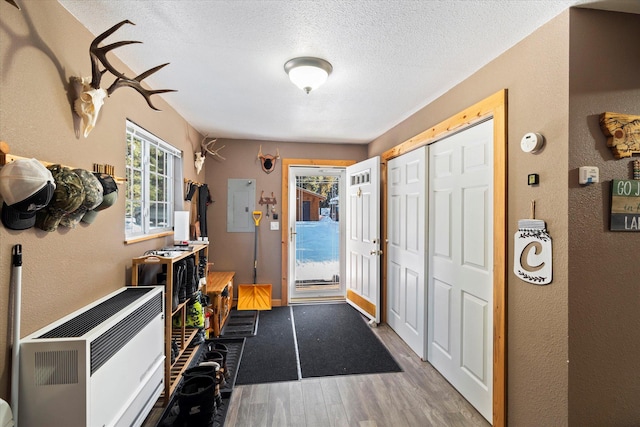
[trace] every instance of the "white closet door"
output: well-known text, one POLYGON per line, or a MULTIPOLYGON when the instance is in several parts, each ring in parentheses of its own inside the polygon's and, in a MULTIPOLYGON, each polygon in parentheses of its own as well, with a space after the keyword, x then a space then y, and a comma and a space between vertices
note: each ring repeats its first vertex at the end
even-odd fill
POLYGON ((387 223, 387 323, 409 346, 420 358, 425 359, 426 351, 426 298, 425 258, 426 250, 426 163, 427 146, 423 147, 389 160, 387 167, 387 192, 388 196, 387 211, 388 218, 387 223))
POLYGON ((493 244, 493 121, 489 120, 432 144, 429 149, 429 273, 428 360, 488 420, 492 420, 493 345, 493 244))

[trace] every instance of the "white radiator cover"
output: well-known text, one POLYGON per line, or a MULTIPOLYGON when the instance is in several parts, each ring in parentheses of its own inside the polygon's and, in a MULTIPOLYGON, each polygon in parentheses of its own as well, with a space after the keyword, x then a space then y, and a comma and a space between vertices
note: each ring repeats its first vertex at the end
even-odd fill
POLYGON ((163 390, 164 374, 164 354, 163 287, 142 286, 122 288, 22 339, 20 349, 19 427, 140 426, 163 390))

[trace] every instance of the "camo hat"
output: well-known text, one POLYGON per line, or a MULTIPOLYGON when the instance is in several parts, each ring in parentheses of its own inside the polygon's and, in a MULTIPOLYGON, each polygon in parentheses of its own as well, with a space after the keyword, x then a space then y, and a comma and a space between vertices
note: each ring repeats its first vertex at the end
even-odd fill
POLYGON ((50 171, 36 159, 18 159, 0 168, 0 194, 3 198, 2 217, 2 222, 6 228, 14 230, 25 230, 35 225, 37 211, 46 207, 52 198, 55 188, 55 181, 50 171))
POLYGON ((96 176, 92 173, 83 169, 76 169, 72 170, 80 177, 84 188, 85 196, 83 203, 74 211, 63 216, 60 222, 60 225, 70 228, 75 228, 87 211, 91 210, 98 206, 103 200, 103 189, 102 185, 96 176))
POLYGON ((36 216, 36 226, 45 231, 52 232, 56 230, 63 216, 78 209, 83 202, 85 197, 84 188, 82 181, 78 175, 69 168, 56 164, 47 167, 51 172, 55 180, 56 186, 52 200, 46 208, 39 211, 36 216))
POLYGON ((103 188, 103 200, 99 205, 92 210, 87 211, 82 218, 82 222, 90 224, 94 222, 99 211, 106 209, 116 203, 118 194, 117 184, 111 175, 102 173, 94 173, 94 174, 100 182, 103 188))

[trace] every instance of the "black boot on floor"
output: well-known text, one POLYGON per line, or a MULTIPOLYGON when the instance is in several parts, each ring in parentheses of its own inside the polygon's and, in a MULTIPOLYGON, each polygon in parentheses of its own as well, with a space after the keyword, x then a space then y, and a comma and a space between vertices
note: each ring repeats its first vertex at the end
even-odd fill
POLYGON ((200 376, 206 376, 211 378, 215 380, 218 367, 212 364, 213 365, 201 365, 190 368, 186 370, 183 374, 183 378, 186 380, 193 377, 200 376))
POLYGON ((214 417, 216 413, 216 405, 214 393, 215 387, 215 381, 210 376, 202 375, 197 375, 186 379, 177 395, 180 412, 179 418, 183 426, 196 427, 204 427, 212 425, 214 417))
MULTIPOLYGON (((228 348, 225 344, 217 342, 209 342, 206 347, 207 351, 207 354, 214 351, 218 352, 223 356, 223 360, 222 365, 224 375, 226 380, 230 380, 230 375, 227 364, 228 348)), ((206 358, 206 354, 205 357, 206 358)))
POLYGON ((198 366, 203 368, 208 367, 215 367, 215 376, 214 378, 215 382, 214 397, 216 405, 216 408, 220 408, 222 404, 222 400, 221 389, 226 383, 223 372, 217 362, 200 362, 202 363, 198 366))
POLYGON ((207 351, 204 356, 204 362, 214 362, 218 363, 221 369, 223 375, 224 383, 221 385, 224 387, 226 383, 226 378, 228 378, 226 371, 227 371, 225 361, 225 357, 221 352, 217 351, 207 351))

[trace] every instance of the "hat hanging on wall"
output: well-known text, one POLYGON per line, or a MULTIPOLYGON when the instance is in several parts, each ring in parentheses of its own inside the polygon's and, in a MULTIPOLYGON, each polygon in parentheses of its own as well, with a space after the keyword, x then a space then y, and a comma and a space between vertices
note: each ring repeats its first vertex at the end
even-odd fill
POLYGON ((51 232, 55 231, 58 227, 63 216, 68 214, 78 209, 83 202, 85 197, 84 186, 79 176, 72 169, 57 164, 46 167, 51 171, 56 183, 56 187, 53 197, 47 207, 37 212, 36 219, 36 226, 44 231, 51 232))
POLYGON ((91 210, 88 210, 82 217, 81 221, 85 223, 90 224, 94 222, 99 212, 112 206, 116 203, 118 196, 118 190, 117 185, 114 179, 111 175, 104 173, 93 173, 101 184, 103 189, 103 196, 102 201, 98 206, 91 210))
POLYGON ((81 205, 74 211, 63 216, 60 222, 60 225, 70 228, 75 228, 87 212, 95 208, 103 202, 103 187, 101 183, 93 173, 83 169, 74 169, 73 171, 78 175, 82 182, 84 188, 85 196, 81 205))
POLYGON ((4 200, 2 208, 2 222, 7 229, 22 230, 34 227, 36 220, 36 213, 47 206, 53 197, 56 186, 52 172, 36 159, 18 159, 0 168, 0 194, 4 200))

